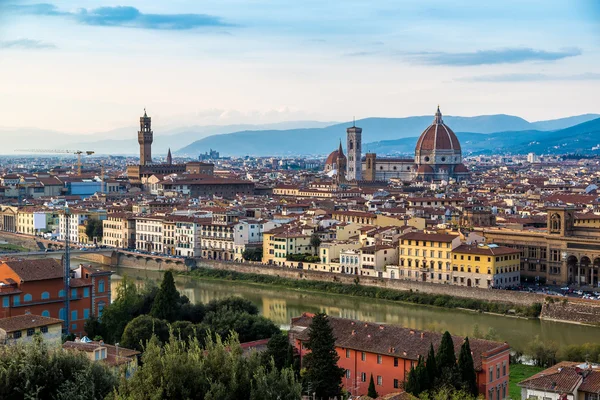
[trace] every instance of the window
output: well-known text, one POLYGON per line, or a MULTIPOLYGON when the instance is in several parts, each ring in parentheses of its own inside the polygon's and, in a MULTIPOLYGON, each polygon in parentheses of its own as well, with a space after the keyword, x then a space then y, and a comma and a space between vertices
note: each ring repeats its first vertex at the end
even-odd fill
POLYGON ((366 361, 366 354, 365 352, 361 352, 361 361, 366 361))
POLYGON ((350 349, 346 349, 346 358, 350 358, 350 349))
POLYGON ((88 319, 89 317, 90 312, 89 311, 91 310, 87 309, 84 309, 83 314, 84 319, 88 319))
POLYGON ((62 307, 59 311, 59 319, 65 320, 64 319, 66 318, 65 313, 65 309, 63 308, 62 307))
POLYGON ((351 372, 350 370, 346 370, 345 373, 346 378, 349 379, 351 378, 351 372))
POLYGON ((27 330, 27 336, 33 336, 35 332, 35 329, 34 328, 30 328, 28 329, 27 330))
POLYGON ((377 376, 377 385, 382 386, 382 376, 377 376))
POLYGON ((13 305, 15 305, 15 306, 20 304, 20 295, 14 295, 13 298, 13 305))
POLYGON ((500 377, 500 365, 499 363, 496 367, 496 379, 499 379, 500 377))
POLYGON ((96 362, 98 360, 100 360, 100 351, 98 350, 96 351, 95 352, 95 358, 96 362))
POLYGON ((20 331, 15 331, 13 334, 13 338, 17 339, 20 338, 21 338, 22 334, 22 332, 20 331))
POLYGON ((377 355, 377 364, 382 364, 382 357, 381 355, 377 355))
POLYGON ((77 320, 78 313, 77 310, 73 310, 72 312, 71 310, 71 320, 73 321, 77 320))
POLYGON ((71 289, 71 297, 72 299, 76 299, 77 297, 77 290, 78 289, 75 288, 71 289))
POLYGON ((398 367, 399 359, 396 357, 394 357, 394 367, 398 367))
POLYGON ((85 298, 89 297, 89 288, 87 287, 83 289, 83 297, 85 298))
POLYGON ((503 361, 503 366, 502 364, 503 372, 503 376, 506 376, 507 372, 506 369, 506 361, 503 361))
POLYGON ((48 333, 48 327, 46 326, 42 326, 40 329, 41 333, 48 333))
POLYGON ((41 295, 41 299, 44 300, 49 299, 50 297, 50 296, 49 292, 43 292, 41 295))
POLYGON ((7 296, 3 297, 3 299, 2 304, 4 308, 8 308, 10 305, 10 300, 8 296, 7 296))
POLYGON ((23 300, 24 302, 28 302, 32 301, 32 295, 30 294, 25 294, 23 300))
POLYGON ((397 389, 399 388, 399 381, 398 379, 394 379, 393 384, 394 384, 394 388, 397 389))
POLYGON ((492 382, 493 380, 493 367, 490 367, 489 370, 489 382, 492 382))
POLYGON ((367 377, 365 372, 361 373, 361 382, 366 382, 367 377))
POLYGON ((44 310, 41 315, 45 317, 50 317, 50 314, 48 310, 44 310))
POLYGON ((99 293, 103 293, 105 290, 105 285, 104 280, 100 280, 98 283, 98 291, 99 293))

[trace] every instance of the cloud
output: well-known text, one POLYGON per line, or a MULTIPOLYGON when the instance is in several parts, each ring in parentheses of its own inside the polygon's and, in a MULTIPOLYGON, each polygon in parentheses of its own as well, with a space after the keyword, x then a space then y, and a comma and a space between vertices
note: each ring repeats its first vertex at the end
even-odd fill
POLYGON ((481 50, 474 52, 457 53, 431 52, 413 53, 412 55, 419 61, 426 64, 435 65, 460 66, 467 66, 497 64, 507 64, 520 63, 530 61, 554 61, 570 57, 581 55, 582 53, 581 49, 575 48, 568 48, 557 51, 553 51, 537 50, 529 48, 506 48, 508 49, 490 50, 481 50))
POLYGON ((357 51, 359 52, 354 52, 343 54, 344 57, 365 57, 374 55, 378 53, 379 52, 373 51, 357 51))
POLYGON ((64 16, 72 18, 80 24, 112 27, 116 26, 160 30, 187 30, 204 27, 223 27, 232 25, 225 22, 219 17, 203 14, 145 14, 134 7, 126 6, 102 7, 91 9, 82 8, 72 12, 60 11, 54 4, 40 3, 28 5, 18 5, 14 4, 8 5, 7 10, 21 14, 47 16, 64 16))
POLYGON ((5 41, 0 41, 0 49, 44 49, 57 48, 54 44, 43 42, 38 40, 26 39, 19 39, 15 40, 5 41))
POLYGON ((572 75, 550 75, 539 73, 517 73, 513 74, 485 75, 461 78, 457 79, 458 81, 469 82, 521 82, 544 81, 577 81, 596 80, 600 80, 600 73, 584 73, 572 75))

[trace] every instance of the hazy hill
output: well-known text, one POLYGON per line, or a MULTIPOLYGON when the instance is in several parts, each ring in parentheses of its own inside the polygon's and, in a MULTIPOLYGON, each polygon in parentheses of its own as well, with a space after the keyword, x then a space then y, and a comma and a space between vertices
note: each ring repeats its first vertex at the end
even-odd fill
MULTIPOLYGON (((500 153, 523 154, 531 152, 538 154, 555 154, 576 153, 583 154, 600 153, 600 151, 591 149, 600 144, 600 118, 557 131, 543 131, 535 130, 500 132, 488 134, 460 132, 456 133, 463 150, 463 154, 485 154, 500 153)), ((382 141, 364 144, 363 148, 382 155, 407 154, 413 154, 418 136, 396 140, 382 141)))
MULTIPOLYGON (((210 136, 194 142, 176 151, 177 155, 197 155, 211 148, 219 150, 222 154, 235 156, 252 155, 258 156, 273 155, 326 154, 337 148, 340 138, 345 145, 345 129, 353 123, 348 122, 320 128, 282 130, 245 131, 210 136)), ((552 127, 572 123, 591 117, 587 116, 570 117, 558 120, 531 123, 519 117, 504 115, 491 115, 487 116, 465 117, 444 116, 444 121, 456 132, 477 132, 481 134, 489 134, 495 132, 520 131, 537 129, 541 130, 540 126, 552 127)), ((389 141, 408 144, 412 141, 402 141, 403 138, 417 138, 425 128, 431 124, 433 118, 428 116, 401 118, 367 118, 356 121, 356 125, 363 128, 363 143, 389 141)), ((364 151, 376 151, 376 147, 370 148, 368 144, 363 146, 364 151)))

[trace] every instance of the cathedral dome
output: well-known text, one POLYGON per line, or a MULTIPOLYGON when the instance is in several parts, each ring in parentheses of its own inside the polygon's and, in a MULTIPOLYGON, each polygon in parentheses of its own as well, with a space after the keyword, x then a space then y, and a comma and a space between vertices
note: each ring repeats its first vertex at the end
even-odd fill
POLYGON ((340 142, 339 148, 330 153, 325 162, 325 172, 329 172, 337 169, 338 165, 338 160, 341 161, 342 167, 346 168, 345 167, 346 163, 346 157, 343 152, 341 141, 340 142))
POLYGON ((434 121, 421 135, 418 140, 415 151, 418 154, 422 152, 427 152, 439 150, 460 152, 461 148, 458 139, 452 130, 443 122, 442 115, 438 106, 434 121))
MULTIPOLYGON (((328 165, 335 167, 336 166, 339 155, 339 154, 338 150, 334 150, 336 151, 331 152, 327 158, 325 163, 326 167, 328 165)), ((342 153, 342 157, 346 157, 343 155, 342 153)))
POLYGON ((469 173, 469 171, 467 167, 463 164, 459 164, 455 167, 454 172, 457 173, 469 173))

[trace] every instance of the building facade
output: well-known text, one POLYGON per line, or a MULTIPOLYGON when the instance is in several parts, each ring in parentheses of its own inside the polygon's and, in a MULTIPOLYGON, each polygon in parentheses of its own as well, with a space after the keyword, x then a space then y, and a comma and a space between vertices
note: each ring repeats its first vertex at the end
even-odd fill
POLYGON ((354 126, 347 128, 347 154, 348 152, 347 161, 346 180, 351 181, 360 181, 362 178, 362 128, 354 126))

